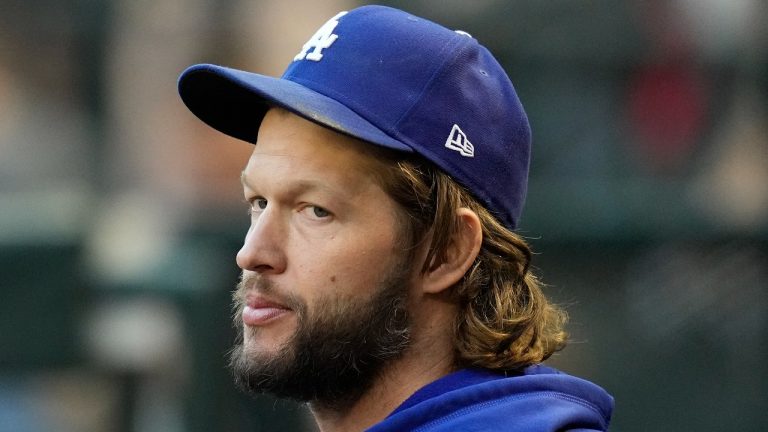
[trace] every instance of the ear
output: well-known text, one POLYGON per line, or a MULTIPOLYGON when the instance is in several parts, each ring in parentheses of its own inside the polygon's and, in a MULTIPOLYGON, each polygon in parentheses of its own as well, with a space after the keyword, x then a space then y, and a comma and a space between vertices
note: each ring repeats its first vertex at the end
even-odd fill
POLYGON ((482 242, 482 227, 479 217, 474 211, 462 207, 456 211, 459 229, 449 243, 441 262, 437 265, 431 264, 426 272, 422 276, 422 292, 437 294, 458 283, 471 267, 479 253, 482 242))

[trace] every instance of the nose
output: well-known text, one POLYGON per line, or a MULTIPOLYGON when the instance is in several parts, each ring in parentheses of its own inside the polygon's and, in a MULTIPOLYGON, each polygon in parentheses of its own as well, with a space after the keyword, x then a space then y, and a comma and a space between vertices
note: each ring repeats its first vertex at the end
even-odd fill
POLYGON ((285 270, 286 258, 283 248, 286 242, 285 231, 282 227, 278 215, 268 209, 253 219, 245 237, 244 243, 236 257, 237 265, 243 270, 251 271, 263 274, 280 273, 285 270))

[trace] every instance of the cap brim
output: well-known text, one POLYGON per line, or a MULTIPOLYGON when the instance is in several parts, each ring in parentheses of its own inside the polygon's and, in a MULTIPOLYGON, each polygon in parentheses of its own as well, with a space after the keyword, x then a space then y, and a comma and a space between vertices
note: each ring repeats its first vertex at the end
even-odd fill
POLYGON ((180 76, 178 84, 179 93, 183 101, 190 111, 207 124, 225 134, 255 144, 261 122, 270 106, 278 106, 316 123, 353 137, 399 151, 414 152, 409 146, 391 137, 355 112, 341 103, 295 82, 210 64, 200 64, 189 67, 180 76))

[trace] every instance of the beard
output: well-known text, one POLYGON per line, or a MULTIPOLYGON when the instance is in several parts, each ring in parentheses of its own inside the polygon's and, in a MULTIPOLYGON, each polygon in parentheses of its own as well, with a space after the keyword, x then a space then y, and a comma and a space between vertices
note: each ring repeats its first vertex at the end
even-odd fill
POLYGON ((393 266, 395 270, 383 279, 372 296, 363 300, 351 296, 329 295, 321 297, 310 312, 301 299, 283 295, 280 300, 295 312, 297 317, 297 328, 288 340, 275 352, 262 352, 246 349, 244 342, 242 315, 246 290, 253 288, 260 292, 277 294, 275 287, 259 276, 243 278, 234 295, 235 311, 235 324, 239 331, 238 340, 230 355, 230 366, 237 386, 251 394, 270 393, 278 397, 311 403, 318 407, 338 411, 348 408, 370 389, 376 379, 390 362, 400 356, 410 344, 410 323, 407 307, 408 288, 406 266, 393 266))

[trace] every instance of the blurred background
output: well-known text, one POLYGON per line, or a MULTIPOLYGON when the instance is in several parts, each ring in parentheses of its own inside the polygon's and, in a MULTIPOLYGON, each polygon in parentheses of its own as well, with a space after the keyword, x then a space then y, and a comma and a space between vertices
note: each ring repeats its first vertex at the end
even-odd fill
MULTIPOLYGON (((0 0, 0 431, 311 431, 304 408, 268 398, 249 399, 236 393, 224 364, 235 334, 230 325, 230 293, 239 274, 233 259, 247 226, 238 177, 252 147, 209 130, 186 110, 176 94, 176 78, 187 65, 209 61, 277 76, 318 27, 337 12, 361 4, 353 1, 241 0, 0 0)), ((554 299, 569 306, 573 343, 550 363, 602 385, 617 398, 612 431, 759 431, 768 423, 768 26, 768 4, 762 0, 588 0, 380 1, 470 33, 494 52, 513 80, 528 111, 534 132, 533 175, 521 230, 538 253, 533 261, 554 299)))

